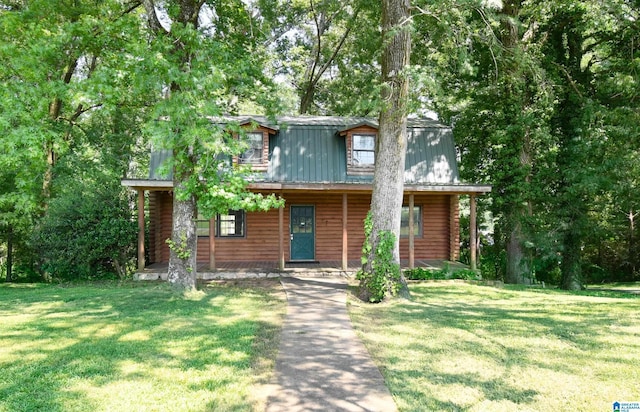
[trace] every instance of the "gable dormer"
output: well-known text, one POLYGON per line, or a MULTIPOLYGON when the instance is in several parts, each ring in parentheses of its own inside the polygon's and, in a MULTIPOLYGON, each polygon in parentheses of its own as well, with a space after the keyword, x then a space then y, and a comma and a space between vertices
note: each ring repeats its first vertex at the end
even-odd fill
POLYGON ((269 136, 274 135, 278 132, 277 128, 256 122, 252 119, 248 119, 240 124, 241 128, 245 131, 245 135, 249 146, 242 154, 233 157, 233 162, 239 164, 251 165, 252 170, 259 171, 266 171, 269 163, 269 136))
POLYGON ((349 126, 339 131, 339 135, 345 138, 347 170, 347 174, 352 175, 369 175, 373 174, 375 167, 375 146, 378 133, 378 125, 370 121, 364 121, 359 123, 349 126))

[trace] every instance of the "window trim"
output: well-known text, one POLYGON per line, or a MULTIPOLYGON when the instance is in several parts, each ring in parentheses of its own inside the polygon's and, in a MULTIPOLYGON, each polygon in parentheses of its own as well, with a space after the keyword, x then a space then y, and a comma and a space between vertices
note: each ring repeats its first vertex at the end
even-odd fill
POLYGON ((265 164, 264 151, 265 153, 265 132, 258 130, 256 131, 246 132, 245 136, 249 138, 249 147, 242 153, 238 155, 238 163, 244 165, 259 166, 265 164), (244 158, 245 154, 251 150, 255 153, 259 150, 260 158, 252 161, 244 158), (253 146, 253 143, 257 143, 257 137, 260 136, 261 145, 259 149, 253 146), (249 137, 255 137, 255 140, 253 140, 249 137))
POLYGON ((241 223, 242 233, 238 235, 239 234, 229 235, 222 235, 221 232, 222 222, 221 218, 222 214, 217 214, 215 220, 215 233, 214 231, 215 238, 223 239, 238 238, 245 238, 247 230, 246 223, 246 212, 243 210, 231 210, 231 209, 227 212, 226 216, 232 215, 232 212, 239 213, 239 215, 235 215, 236 217, 241 216, 241 223))
POLYGON ((361 132, 357 133, 352 133, 351 138, 351 159, 352 167, 357 168, 370 168, 375 167, 376 159, 375 146, 375 142, 377 135, 373 133, 364 133, 361 132), (373 138, 373 149, 370 150, 356 149, 356 137, 362 138, 364 137, 373 138), (373 154, 373 163, 360 163, 356 161, 356 152, 364 152, 373 154))
MULTIPOLYGON (((424 234, 423 215, 423 205, 414 205, 414 225, 417 225, 418 230, 416 233, 414 230, 414 238, 423 238, 424 234), (417 216, 417 221, 415 220, 417 216)), ((401 219, 400 237, 405 239, 409 238, 408 228, 409 230, 408 221, 409 205, 402 204, 402 214, 406 209, 407 213, 407 220, 403 221, 402 216, 401 219), (406 234, 402 234, 403 228, 406 228, 407 232, 406 234), (406 226, 403 226, 403 222, 406 222, 406 226)))
POLYGON ((221 235, 221 226, 223 222, 220 217, 225 214, 216 214, 215 219, 204 219, 199 213, 196 219, 196 234, 198 238, 210 238, 210 229, 211 221, 214 220, 214 237, 220 239, 245 238, 247 230, 246 223, 246 210, 234 210, 230 209, 227 213, 227 216, 233 214, 230 212, 240 212, 242 229, 242 234, 238 235, 221 235))

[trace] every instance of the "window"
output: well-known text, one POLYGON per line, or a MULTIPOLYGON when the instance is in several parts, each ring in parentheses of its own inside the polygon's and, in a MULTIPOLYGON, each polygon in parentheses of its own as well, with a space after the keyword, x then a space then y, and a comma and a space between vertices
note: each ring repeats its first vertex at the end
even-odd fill
POLYGON ((352 138, 353 140, 353 152, 352 161, 354 166, 365 166, 374 165, 375 161, 375 135, 369 134, 354 134, 352 138))
POLYGON ((196 222, 196 232, 198 237, 209 237, 210 220, 205 218, 201 215, 199 213, 196 222))
MULTIPOLYGON (((420 206, 414 206, 413 211, 414 235, 416 237, 422 237, 422 223, 421 225, 422 207, 420 206)), ((401 237, 409 237, 409 206, 403 206, 401 216, 401 229, 400 233, 401 237)))
POLYGON ((263 164, 263 132, 254 132, 246 134, 247 142, 249 145, 248 149, 239 156, 239 163, 246 164, 263 164))
POLYGON ((243 210, 229 210, 227 214, 221 214, 216 217, 216 237, 243 237, 245 234, 245 214, 243 210))
MULTIPOLYGON (((220 214, 216 216, 215 223, 215 237, 243 237, 245 234, 245 216, 244 211, 229 210, 227 214, 220 214)), ((209 237, 210 219, 205 219, 199 213, 196 222, 196 232, 198 237, 209 237)))

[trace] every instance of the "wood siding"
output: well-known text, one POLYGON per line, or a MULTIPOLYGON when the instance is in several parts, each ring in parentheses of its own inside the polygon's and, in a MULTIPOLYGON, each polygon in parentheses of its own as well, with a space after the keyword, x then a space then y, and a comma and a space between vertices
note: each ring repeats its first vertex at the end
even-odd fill
POLYGON ((169 258, 169 248, 165 241, 171 237, 172 225, 172 197, 169 192, 151 191, 149 194, 149 247, 149 263, 162 262, 168 262, 169 258))
MULTIPOLYGON (((414 194, 415 206, 422 208, 421 220, 423 228, 421 237, 416 236, 414 243, 415 251, 415 259, 448 259, 459 254, 459 237, 458 204, 457 196, 445 194, 414 194)), ((286 203, 283 214, 284 238, 284 254, 286 262, 290 260, 290 205, 315 206, 315 261, 340 261, 342 257, 342 193, 311 192, 283 193, 286 203)), ((246 212, 245 236, 240 238, 215 238, 216 262, 251 261, 278 261, 279 211, 275 209, 267 212, 246 212)), ((169 258, 169 250, 165 241, 171 234, 172 197, 167 192, 151 192, 149 196, 150 225, 149 229, 150 239, 149 250, 151 262, 167 262, 169 258)), ((347 195, 347 204, 348 260, 359 260, 364 239, 363 223, 370 205, 370 194, 352 193, 347 195)), ((198 262, 209 262, 209 237, 198 237, 198 262)), ((401 259, 408 259, 408 238, 400 238, 401 259)), ((408 205, 408 194, 404 202, 408 205)))

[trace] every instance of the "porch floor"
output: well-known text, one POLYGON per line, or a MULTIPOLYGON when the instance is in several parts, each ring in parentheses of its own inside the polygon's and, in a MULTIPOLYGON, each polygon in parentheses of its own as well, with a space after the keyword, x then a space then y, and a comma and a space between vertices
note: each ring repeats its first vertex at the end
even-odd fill
MULTIPOLYGON (((349 277, 354 276, 361 266, 360 260, 350 260, 346 271, 342 270, 340 261, 289 262, 285 263, 284 271, 278 270, 278 261, 258 261, 218 262, 215 270, 209 269, 209 262, 198 262, 197 272, 199 278, 207 279, 228 278, 292 276, 298 275, 313 276, 344 276, 349 277)), ((137 271, 137 279, 146 279, 150 280, 160 278, 167 273, 169 263, 154 263, 145 267, 144 271, 137 271)), ((441 269, 447 264, 453 270, 467 268, 467 266, 459 262, 454 262, 443 260, 416 260, 413 266, 434 269, 441 269)), ((400 262, 403 268, 408 268, 408 260, 404 260, 400 262)))

